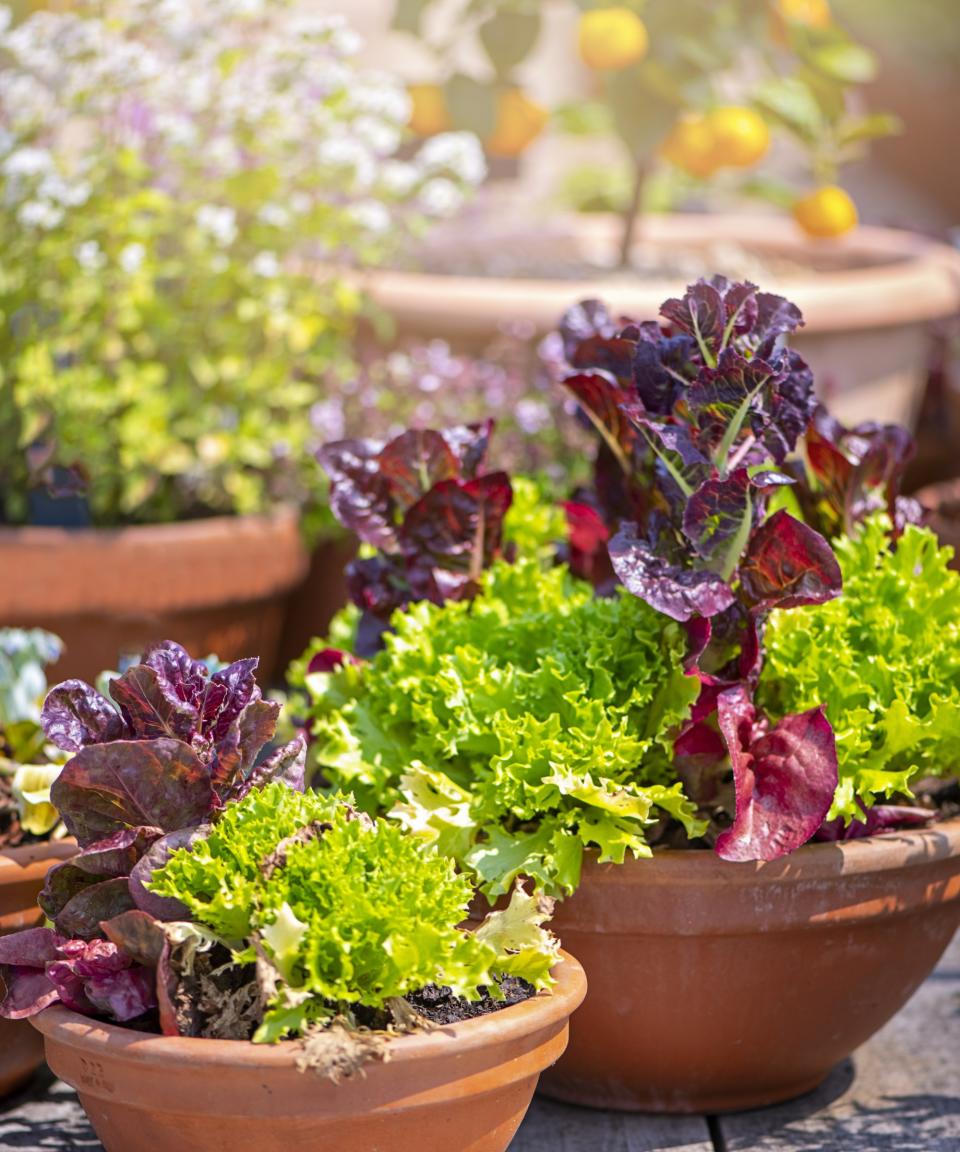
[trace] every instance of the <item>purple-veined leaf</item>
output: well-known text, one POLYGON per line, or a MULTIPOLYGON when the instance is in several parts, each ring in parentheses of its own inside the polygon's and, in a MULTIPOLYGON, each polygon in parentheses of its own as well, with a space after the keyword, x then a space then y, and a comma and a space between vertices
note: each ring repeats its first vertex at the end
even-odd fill
POLYGON ((622 470, 627 471, 637 434, 623 406, 633 399, 631 393, 623 389, 612 376, 598 372, 574 374, 563 379, 563 386, 571 393, 590 422, 603 439, 607 447, 617 460, 622 470))
POLYGON ((159 921, 178 921, 191 919, 188 909, 175 898, 157 896, 146 887, 154 871, 163 867, 173 853, 182 848, 188 848, 208 835, 210 824, 206 824, 195 827, 179 829, 164 836, 153 843, 150 848, 132 870, 129 879, 129 888, 133 902, 138 909, 159 921))
POLYGON ((756 611, 765 611, 775 608, 789 608, 822 603, 837 597, 842 589, 842 577, 837 560, 828 542, 820 534, 781 509, 767 519, 753 534, 745 557, 740 568, 741 587, 756 611))
POLYGON ((461 595, 478 580, 481 573, 500 551, 504 518, 512 501, 512 490, 506 473, 488 473, 477 480, 463 484, 456 481, 444 481, 437 485, 410 509, 404 521, 401 536, 401 545, 407 558, 410 581, 415 594, 422 596, 433 586, 440 600, 461 595))
POLYGON ((159 737, 171 737, 178 740, 189 741, 197 731, 199 724, 197 709, 193 704, 180 700, 172 693, 163 689, 157 671, 144 664, 131 666, 122 676, 110 681, 110 693, 120 710, 128 730, 135 739, 147 740, 159 737))
POLYGON ((887 833, 914 827, 925 827, 940 818, 935 810, 899 805, 888 805, 880 804, 866 809, 863 821, 853 820, 847 825, 841 817, 825 821, 817 832, 815 839, 822 841, 843 841, 887 833))
POLYGON ((190 746, 180 741, 164 737, 146 741, 123 740, 84 748, 66 765, 51 789, 51 801, 58 809, 69 831, 86 847, 125 828, 153 827, 168 831, 199 824, 211 808, 214 798, 208 771, 190 746))
POLYGON ((694 343, 691 337, 684 335, 666 337, 659 333, 657 340, 643 339, 645 328, 641 326, 641 338, 635 345, 633 363, 634 382, 637 395, 645 411, 654 418, 668 416, 672 413, 677 400, 686 390, 687 382, 695 372, 692 362, 694 343))
POLYGON ((339 522, 365 542, 379 548, 393 550, 396 546, 393 510, 388 481, 379 470, 379 455, 384 446, 380 442, 369 440, 343 440, 324 445, 317 454, 318 460, 330 479, 330 507, 339 522))
POLYGON ((125 723, 114 705, 88 684, 74 678, 56 685, 46 696, 42 709, 42 726, 47 739, 66 752, 77 752, 85 746, 102 743, 120 738, 125 734, 125 723))
POLYGON ((721 293, 714 284, 702 280, 688 287, 683 297, 668 299, 660 308, 661 315, 677 328, 693 337, 702 351, 707 362, 713 361, 722 348, 727 322, 726 311, 721 293))
POLYGON ((733 604, 735 597, 728 584, 714 572, 682 568, 669 563, 656 554, 649 544, 637 536, 635 524, 624 524, 609 544, 610 557, 617 576, 628 590, 659 611, 678 621, 688 621, 693 615, 713 616, 733 604))
POLYGON ((275 781, 282 781, 294 791, 303 792, 305 788, 305 780, 307 745, 302 735, 298 734, 295 738, 278 749, 252 771, 250 776, 239 789, 236 799, 240 799, 251 790, 264 787, 275 781))
POLYGON ((750 495, 750 478, 747 469, 741 467, 725 478, 714 477, 703 482, 690 497, 683 514, 683 532, 693 545, 699 556, 708 561, 724 556, 739 539, 745 544, 752 514, 750 495))
MULTIPOLYGON (((63 909, 78 893, 105 880, 128 876, 135 865, 149 848, 162 834, 161 829, 150 827, 135 827, 124 829, 91 845, 66 861, 53 867, 47 874, 39 899, 39 905, 49 919, 56 920, 63 909)), ((80 934, 60 929, 62 935, 80 934)))
POLYGON ((471 480, 476 478, 485 461, 495 423, 491 417, 482 422, 464 425, 457 425, 446 428, 441 431, 442 436, 456 456, 459 466, 459 477, 464 480, 471 480))
POLYGON ((409 429, 390 441, 382 450, 377 461, 380 475, 386 479, 391 499, 396 507, 404 512, 440 481, 457 479, 460 470, 457 456, 443 435, 438 431, 409 429))
POLYGON ((62 908, 56 918, 55 927, 60 934, 68 937, 90 940, 99 936, 101 922, 135 907, 127 877, 117 877, 112 879, 105 879, 79 890, 62 908))
POLYGON ((728 750, 736 791, 734 824, 717 838, 716 853, 730 861, 774 860, 793 851, 811 839, 823 823, 838 785, 838 768, 834 734, 822 707, 785 718, 771 728, 758 717, 747 687, 740 684, 721 693, 718 700, 718 724, 728 750))

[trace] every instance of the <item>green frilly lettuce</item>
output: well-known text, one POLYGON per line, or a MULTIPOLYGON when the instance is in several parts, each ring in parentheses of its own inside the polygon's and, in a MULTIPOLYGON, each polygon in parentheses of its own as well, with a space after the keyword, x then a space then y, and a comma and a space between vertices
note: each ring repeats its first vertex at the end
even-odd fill
POLYGON ((561 566, 546 571, 529 558, 512 565, 498 561, 483 578, 483 591, 472 601, 436 606, 423 601, 394 616, 385 649, 367 664, 346 664, 334 672, 306 674, 312 650, 301 665, 300 679, 308 694, 314 764, 328 784, 352 791, 366 811, 390 814, 467 869, 490 898, 508 892, 517 876, 528 876, 547 894, 570 893, 577 885, 585 846, 598 847, 601 860, 621 862, 626 854, 649 855, 643 829, 665 813, 677 818, 694 837, 703 829, 671 766, 672 740, 698 692, 697 680, 683 674, 684 634, 681 628, 626 593, 602 600, 561 566))
POLYGON ((278 781, 227 807, 206 837, 175 853, 151 878, 150 889, 156 894, 181 900, 195 921, 208 928, 231 947, 238 963, 267 957, 276 985, 255 1040, 270 1041, 303 1032, 353 1007, 381 1008, 391 1000, 434 983, 450 986, 455 994, 475 1000, 483 986, 496 996, 498 976, 520 975, 538 988, 548 987, 559 944, 542 926, 551 906, 517 888, 507 909, 491 914, 474 934, 460 929, 473 890, 467 878, 456 871, 453 862, 429 850, 395 823, 363 817, 344 797, 296 793, 278 781))
POLYGON ((910 793, 911 784, 921 777, 956 773, 960 761, 960 574, 947 568, 952 550, 940 548, 932 532, 909 525, 891 552, 884 518, 876 517, 866 523, 858 536, 833 542, 843 571, 843 596, 820 606, 772 612, 764 637, 766 657, 760 685, 761 700, 772 716, 798 712, 824 702, 836 735, 840 780, 830 817, 863 818, 863 808, 880 798, 910 793))

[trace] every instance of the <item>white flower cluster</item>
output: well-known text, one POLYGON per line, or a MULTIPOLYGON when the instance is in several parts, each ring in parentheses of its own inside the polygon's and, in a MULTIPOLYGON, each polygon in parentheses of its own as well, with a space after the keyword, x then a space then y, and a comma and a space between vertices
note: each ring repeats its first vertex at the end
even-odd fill
MULTIPOLYGON (((192 206, 195 228, 227 253, 246 236, 250 219, 293 237, 312 239, 311 222, 323 218, 326 253, 340 245, 354 254, 401 231, 415 218, 449 217, 486 173, 481 148, 472 135, 452 134, 431 139, 409 158, 398 157, 410 108, 406 92, 394 77, 361 71, 353 59, 360 42, 343 18, 304 13, 282 0, 106 0, 71 12, 38 12, 14 27, 8 9, 0 6, 0 212, 12 213, 24 229, 55 230, 69 212, 80 211, 123 156, 126 172, 192 206)), ((255 274, 270 277, 289 248, 268 237, 259 250, 241 245, 255 274)), ((86 246, 76 259, 88 271, 100 267, 102 254, 86 246)))

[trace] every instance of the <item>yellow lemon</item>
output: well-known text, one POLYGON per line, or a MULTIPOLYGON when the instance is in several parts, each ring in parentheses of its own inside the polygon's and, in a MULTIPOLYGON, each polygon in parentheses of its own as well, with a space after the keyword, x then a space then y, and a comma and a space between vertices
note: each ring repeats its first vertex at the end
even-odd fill
POLYGON ((830 27, 833 22, 832 12, 828 0, 772 0, 770 8, 770 29, 772 38, 778 45, 785 46, 789 40, 789 29, 792 24, 813 29, 824 29, 830 27))
POLYGON ((514 157, 523 152, 542 133, 549 117, 548 111, 516 87, 501 91, 498 96, 496 121, 494 131, 484 142, 488 154, 495 156, 514 157))
POLYGON ((581 58, 589 68, 599 70, 621 70, 641 60, 646 54, 648 46, 648 35, 645 25, 633 11, 623 7, 611 7, 584 12, 580 18, 578 41, 581 58))
POLYGON ((718 167, 714 135, 705 116, 692 113, 683 116, 678 120, 660 147, 661 156, 690 175, 700 179, 706 179, 714 173, 718 167))
POLYGON ((707 127, 713 137, 716 164, 737 167, 748 167, 758 162, 768 151, 770 144, 770 134, 767 124, 759 114, 752 109, 741 106, 723 106, 712 109, 706 116, 707 127))
POLYGON ((446 106, 442 89, 436 84, 418 84, 409 86, 408 91, 411 101, 411 111, 409 126, 418 136, 426 137, 450 130, 452 126, 446 106))
POLYGON ((820 29, 829 27, 832 22, 832 15, 829 0, 774 0, 772 7, 775 15, 783 21, 803 25, 807 27, 820 29))
POLYGON ((833 185, 825 185, 798 199, 793 206, 793 216, 802 229, 811 237, 826 238, 837 237, 853 229, 859 223, 856 205, 844 189, 833 185))

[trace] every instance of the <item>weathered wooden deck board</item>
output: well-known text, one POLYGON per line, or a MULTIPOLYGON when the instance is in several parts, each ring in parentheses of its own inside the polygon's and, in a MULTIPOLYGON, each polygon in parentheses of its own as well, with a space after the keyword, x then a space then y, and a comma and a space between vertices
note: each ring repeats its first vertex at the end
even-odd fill
POLYGON ((635 1115, 594 1111, 536 1098, 529 1113, 510 1147, 510 1152, 714 1152, 706 1120, 698 1116, 678 1117, 635 1115))
POLYGON ((821 1089, 798 1101, 773 1108, 719 1118, 722 1152, 960 1152, 960 937, 958 933, 935 972, 896 1017, 848 1061, 836 1068, 821 1089))
MULTIPOLYGON (((537 1099, 511 1148, 511 1152, 888 1152, 958 1152, 960 1148, 960 934, 937 969, 901 1014, 849 1061, 835 1069, 821 1089, 802 1100, 774 1108, 722 1117, 713 1122, 714 1142, 706 1119, 638 1116, 594 1112, 537 1099)), ((69 1088, 46 1077, 39 1077, 32 1087, 0 1108, 0 1150, 15 1152, 102 1152, 69 1088)))

